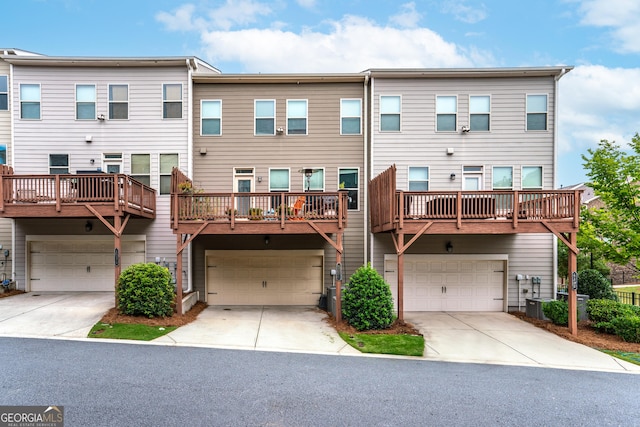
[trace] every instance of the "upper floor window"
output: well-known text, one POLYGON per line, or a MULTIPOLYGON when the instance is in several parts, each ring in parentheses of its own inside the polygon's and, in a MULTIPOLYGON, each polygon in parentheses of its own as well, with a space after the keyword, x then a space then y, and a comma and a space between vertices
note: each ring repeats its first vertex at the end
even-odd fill
POLYGON ((108 86, 109 98, 109 119, 114 120, 128 120, 128 85, 124 84, 112 84, 108 86))
POLYGON ((275 135, 275 100, 255 100, 254 108, 255 124, 254 131, 255 135, 275 135))
POLYGON ((509 166, 497 166, 493 168, 493 176, 492 181, 493 189, 502 189, 509 190, 513 188, 513 168, 509 166))
POLYGON ((49 174, 69 174, 69 154, 49 154, 49 174))
POLYGON ((289 169, 269 169, 269 192, 288 192, 290 189, 290 178, 289 180, 290 173, 289 169))
POLYGON ((221 100, 201 100, 201 135, 217 136, 221 135, 221 100))
POLYGON ((470 96, 469 101, 470 125, 470 131, 490 131, 490 96, 470 96))
POLYGON ((348 199, 347 208, 350 210, 358 210, 359 178, 358 168, 340 168, 339 171, 339 177, 340 189, 348 190, 348 199))
POLYGON ((96 116, 96 89, 95 85, 76 85, 76 119, 81 120, 95 120, 96 116))
POLYGON ((456 131, 457 127, 457 96, 436 96, 436 130, 440 132, 449 131, 456 131))
POLYGON ((149 186, 151 185, 150 180, 150 154, 131 154, 131 177, 136 180, 143 184, 149 186))
POLYGON ((522 189, 542 189, 543 184, 542 181, 542 166, 522 166, 522 189))
POLYGON ((287 134, 300 134, 305 135, 308 133, 307 124, 307 100, 287 100, 287 134))
POLYGON ((21 119, 34 119, 39 120, 41 116, 40 106, 41 102, 41 89, 40 84, 20 84, 20 115, 21 119))
POLYGON ((361 134, 361 99, 341 99, 341 135, 357 135, 361 134))
POLYGON ((6 75, 0 75, 0 110, 7 111, 8 109, 8 76, 6 75))
POLYGON ((182 84, 163 84, 163 118, 182 118, 182 84))
POLYGON ((380 131, 400 131, 401 125, 401 96, 384 96, 380 95, 380 131))
POLYGON ((547 130, 548 98, 546 94, 539 94, 537 95, 527 95, 526 108, 527 112, 526 123, 526 130, 547 130))
POLYGON ((171 194, 171 174, 174 167, 178 167, 178 153, 172 153, 170 154, 160 154, 160 194, 171 194))
POLYGON ((429 191, 429 167, 409 167, 409 191, 429 191))

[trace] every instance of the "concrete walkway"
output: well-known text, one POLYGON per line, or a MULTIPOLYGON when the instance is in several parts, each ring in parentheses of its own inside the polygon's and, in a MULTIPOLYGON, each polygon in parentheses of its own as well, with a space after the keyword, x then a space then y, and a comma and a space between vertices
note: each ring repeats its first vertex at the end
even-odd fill
MULTIPOLYGON (((405 312, 405 319, 416 326, 425 336, 426 345, 424 357, 409 359, 438 361, 514 365, 629 373, 640 373, 640 366, 625 362, 588 347, 565 340, 506 313, 405 312)), ((346 344, 326 321, 327 313, 312 307, 237 306, 223 307, 212 306, 205 309, 195 321, 147 344, 152 345, 190 346, 266 351, 275 351, 377 357, 400 357, 383 355, 365 355, 346 344)), ((30 293, 0 299, 0 336, 89 340, 95 340, 86 336, 91 328, 114 303, 113 293, 95 293, 30 293)), ((121 342, 143 344, 138 341, 117 340, 121 342)))

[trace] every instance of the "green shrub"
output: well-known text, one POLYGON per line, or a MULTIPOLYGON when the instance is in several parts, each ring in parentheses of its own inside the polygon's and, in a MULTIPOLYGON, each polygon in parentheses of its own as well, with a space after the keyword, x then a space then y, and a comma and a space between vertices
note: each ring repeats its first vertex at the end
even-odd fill
POLYGON ((378 273, 369 265, 358 268, 350 278, 342 294, 342 314, 349 324, 358 330, 379 329, 388 328, 393 322, 393 302, 390 287, 378 273))
POLYGON ((638 316, 639 310, 632 306, 608 299, 596 299, 587 301, 587 313, 590 319, 593 323, 593 327, 603 332, 610 333, 615 333, 612 322, 616 318, 624 317, 622 318, 638 316))
POLYGON ((640 317, 636 316, 629 316, 625 317, 619 317, 615 318, 610 322, 612 326, 614 333, 622 338, 624 341, 636 343, 640 343, 640 317))
POLYGON ((591 269, 580 271, 578 275, 578 287, 577 292, 580 294, 584 294, 589 295, 590 299, 604 299, 617 300, 617 297, 610 283, 599 271, 591 269))
POLYGON ((557 300, 547 302, 543 302, 542 309, 545 316, 551 320, 551 322, 557 325, 568 325, 568 305, 567 301, 557 300))
POLYGON ((171 282, 171 275, 168 269, 152 263, 133 264, 123 271, 119 277, 117 289, 118 303, 118 308, 121 313, 137 316, 156 317, 172 316, 173 312, 172 305, 175 299, 174 288, 171 282))

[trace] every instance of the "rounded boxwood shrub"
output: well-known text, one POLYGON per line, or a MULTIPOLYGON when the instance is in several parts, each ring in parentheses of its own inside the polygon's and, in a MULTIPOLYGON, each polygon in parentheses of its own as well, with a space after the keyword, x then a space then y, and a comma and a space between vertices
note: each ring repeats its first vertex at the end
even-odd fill
POLYGON ((543 302, 542 306, 542 310, 545 316, 551 320, 551 322, 557 325, 568 325, 568 302, 560 300, 552 300, 554 301, 543 302))
POLYGON ((117 289, 118 303, 118 309, 121 313, 135 316, 158 317, 172 316, 173 312, 173 305, 175 297, 174 288, 171 282, 171 275, 168 269, 152 263, 142 263, 132 265, 123 271, 119 277, 117 289))
POLYGON ((638 316, 640 315, 640 307, 635 307, 615 301, 607 299, 595 299, 587 301, 587 313, 590 319, 593 323, 593 327, 603 332, 610 333, 615 333, 612 321, 617 318, 622 318, 638 316))
POLYGON ((350 278, 342 294, 342 314, 349 324, 358 330, 381 329, 387 328, 392 324, 394 319, 392 294, 389 286, 380 274, 368 264, 357 269, 350 278))
POLYGON ((617 296, 613 290, 611 283, 597 270, 591 269, 583 270, 578 273, 578 287, 577 292, 580 294, 584 294, 589 295, 590 299, 604 299, 617 300, 617 296))
POLYGON ((625 317, 616 317, 610 322, 613 330, 616 335, 620 337, 627 342, 640 343, 640 317, 636 316, 629 316, 625 317))

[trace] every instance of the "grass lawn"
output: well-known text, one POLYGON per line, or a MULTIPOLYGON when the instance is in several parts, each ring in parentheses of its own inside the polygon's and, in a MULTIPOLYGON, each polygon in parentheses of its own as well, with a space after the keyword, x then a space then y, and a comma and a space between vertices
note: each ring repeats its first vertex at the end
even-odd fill
POLYGON ((626 287, 617 287, 614 289, 623 292, 636 293, 640 293, 640 286, 630 286, 626 287))
POLYGON ((167 326, 163 327, 157 326, 152 326, 137 324, 125 324, 121 323, 107 324, 99 321, 91 330, 88 335, 89 338, 125 339, 135 340, 150 341, 166 334, 176 329, 176 326, 167 326))
POLYGON ((378 334, 350 334, 339 331, 339 334, 343 340, 356 349, 364 353, 401 355, 412 356, 423 356, 424 352, 424 336, 408 335, 378 334))
POLYGON ((638 365, 640 365, 640 353, 636 353, 617 351, 607 350, 601 349, 600 351, 631 363, 638 365))

